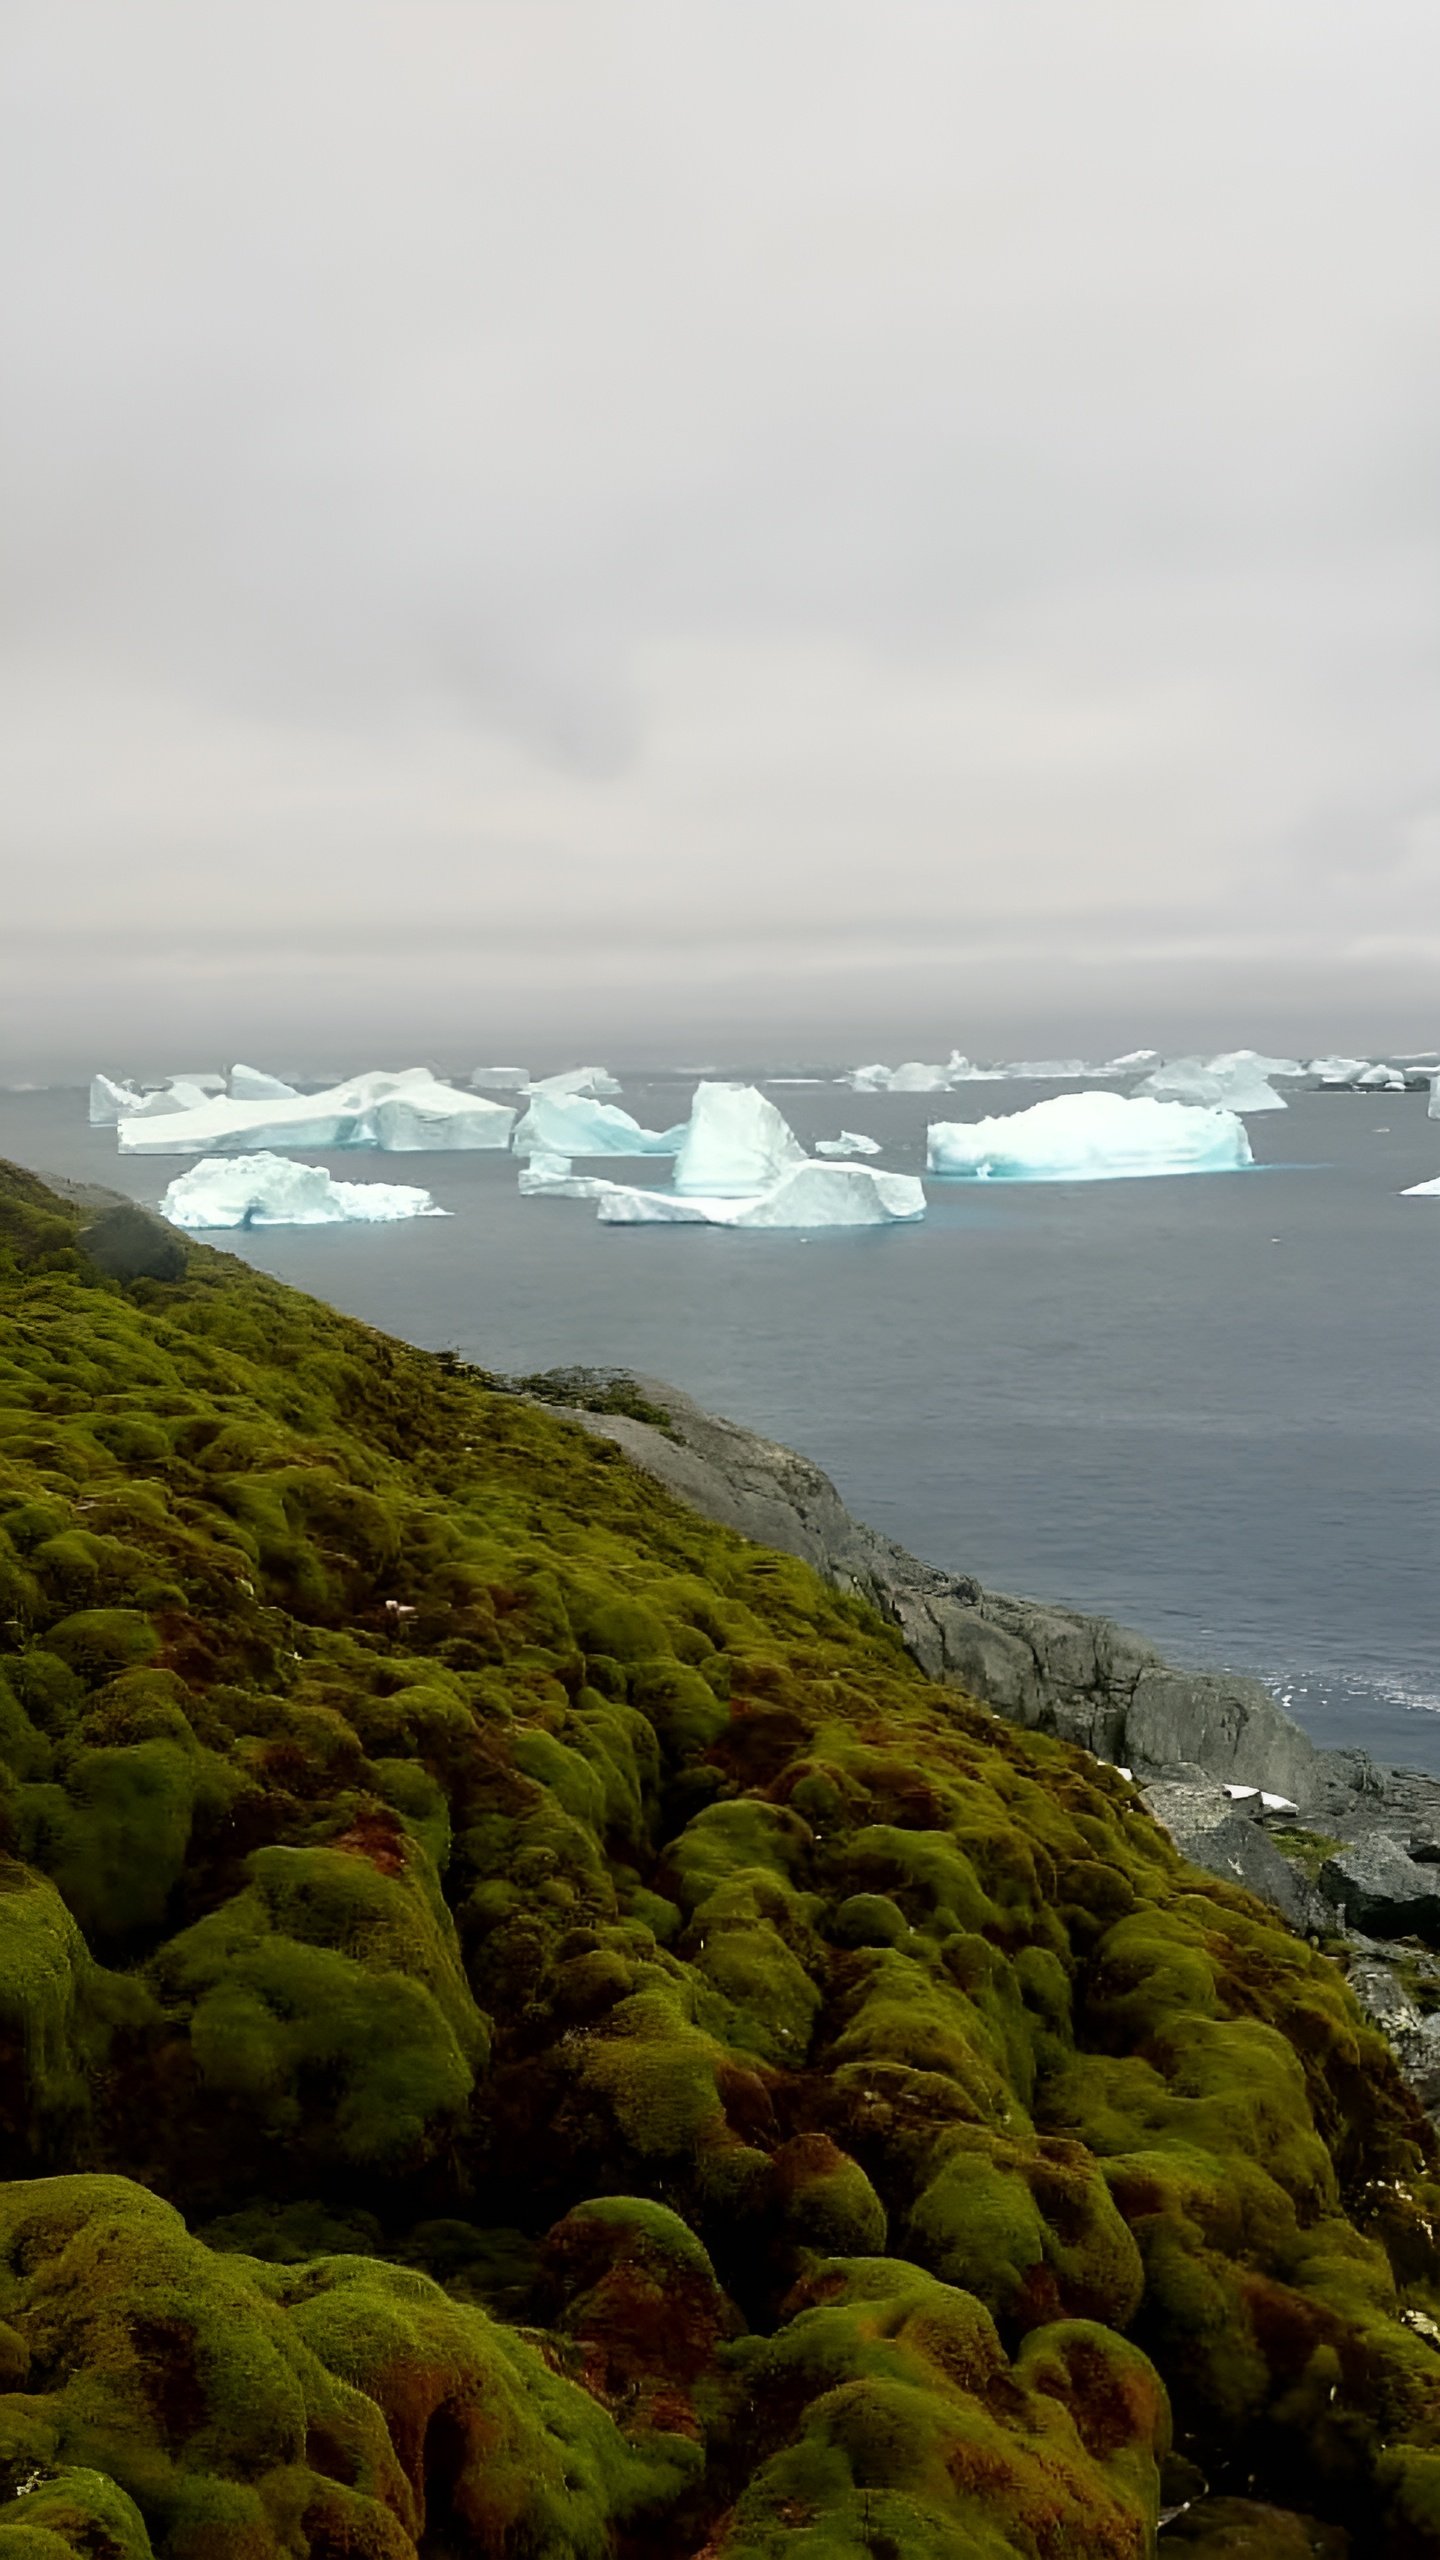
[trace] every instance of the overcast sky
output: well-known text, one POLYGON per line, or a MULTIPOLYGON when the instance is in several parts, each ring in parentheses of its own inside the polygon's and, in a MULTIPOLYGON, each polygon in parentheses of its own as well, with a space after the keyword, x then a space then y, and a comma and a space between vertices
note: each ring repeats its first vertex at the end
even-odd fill
POLYGON ((535 0, 6 0, 0 12, 0 227, 4 897, 0 904, 0 1055, 101 1053, 117 1064, 314 1045, 356 1064, 425 1048, 696 1052, 734 1035, 871 1052, 1201 1038, 1423 1046, 1440 1038, 1440 14, 1423 0, 535 0))

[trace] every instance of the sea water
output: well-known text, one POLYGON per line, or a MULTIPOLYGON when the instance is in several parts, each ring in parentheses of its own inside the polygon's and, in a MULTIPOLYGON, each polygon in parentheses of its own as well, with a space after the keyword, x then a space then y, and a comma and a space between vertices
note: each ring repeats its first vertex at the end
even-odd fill
MULTIPOLYGON (((1179 1660, 1260 1671, 1319 1740, 1362 1744, 1381 1759, 1440 1770, 1440 1202, 1400 1198, 1404 1186, 1440 1172, 1440 1130, 1421 1095, 1297 1094, 1286 1112, 1249 1120, 1256 1170, 1165 1179, 1035 1185, 931 1183, 924 1225, 826 1236, 601 1226, 586 1204, 520 1197, 507 1155, 406 1156, 404 1169, 454 1215, 401 1226, 225 1234, 218 1245, 380 1327, 510 1374, 575 1363, 631 1367, 677 1383, 704 1403, 817 1459, 858 1515, 924 1557, 998 1587, 1113 1616, 1143 1631, 1179 1660)), ((922 1172, 926 1121, 1018 1108, 1062 1087, 986 1084, 946 1096, 858 1095, 829 1081, 768 1086, 803 1140, 863 1129, 883 1144, 875 1165, 922 1172)), ((182 1161, 119 1158, 113 1131, 89 1131, 81 1091, 0 1094, 0 1154, 157 1201, 182 1161)), ((625 1078, 624 1106, 653 1127, 685 1116, 686 1080, 625 1078)), ((394 1174, 386 1157, 305 1153, 350 1181, 394 1174)))

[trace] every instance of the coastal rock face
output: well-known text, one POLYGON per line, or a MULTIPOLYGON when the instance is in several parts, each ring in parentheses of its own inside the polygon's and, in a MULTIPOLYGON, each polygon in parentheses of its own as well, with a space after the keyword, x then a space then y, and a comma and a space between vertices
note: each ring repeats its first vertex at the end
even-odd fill
POLYGON ((1440 1869, 1418 1863, 1384 1833, 1376 1832, 1336 1851, 1320 1869, 1320 1886, 1357 1926, 1379 1937, 1396 1938, 1414 1935, 1440 1947, 1440 1869))
MULTIPOLYGON (((1323 2551, 1322 2528, 1385 2560, 1440 2560, 1440 2157, 1420 2109, 1336 1967, 1235 1880, 1186 1862, 1124 1774, 925 1675, 861 1594, 701 1516, 602 1439, 449 1357, 395 1343, 198 1244, 173 1285, 115 1279, 80 1250, 78 1211, 0 1169, 0 2560, 1041 2560, 1148 2560, 1161 2513, 1234 2487, 1272 2550, 1323 2551)), ((672 1445, 670 1416, 612 1381, 610 1407, 672 1445)))
POLYGON ((1223 1786, 1196 1768, 1185 1779, 1149 1781, 1144 1790, 1146 1803, 1188 1859, 1215 1875, 1239 1883, 1276 1909, 1296 1928, 1309 1931, 1324 1916, 1317 1895, 1259 1822, 1230 1800, 1223 1786))
MULTIPOLYGON (((553 1392, 583 1427, 614 1442, 672 1492, 711 1519, 802 1558, 836 1586, 860 1591, 898 1628, 914 1661, 931 1676, 952 1681, 1015 1722, 1082 1745, 1104 1760, 1151 1771, 1194 1762, 1215 1778, 1251 1785, 1304 1802, 1315 1792, 1323 1758, 1262 1684, 1239 1675, 1179 1671, 1142 1637, 1110 1621, 988 1591, 971 1579, 930 1566, 854 1519, 825 1472, 796 1452, 710 1414, 678 1390, 649 1378, 633 1382, 655 1419, 586 1405, 614 1391, 608 1373, 558 1372, 553 1392)), ((551 1393, 545 1379, 527 1380, 530 1392, 551 1393)))

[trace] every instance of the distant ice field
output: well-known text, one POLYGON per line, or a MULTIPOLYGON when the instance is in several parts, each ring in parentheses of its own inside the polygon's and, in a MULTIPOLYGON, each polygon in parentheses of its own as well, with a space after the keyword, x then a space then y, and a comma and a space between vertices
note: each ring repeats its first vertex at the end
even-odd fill
MULTIPOLYGON (((997 1586, 1120 1617, 1183 1659, 1260 1670, 1320 1740, 1362 1743, 1379 1757, 1440 1771, 1440 1209, 1400 1193, 1440 1171, 1440 1131, 1421 1094, 1295 1094, 1288 1109, 1247 1121, 1256 1169, 1197 1178, 978 1186, 930 1181, 925 1222, 823 1235, 601 1225, 583 1205, 519 1196, 515 1158, 500 1153, 414 1155, 405 1168, 453 1216, 389 1225, 242 1232, 216 1239, 261 1267, 389 1330, 508 1372, 579 1362, 644 1368, 819 1460, 859 1514, 921 1554, 997 1586)), ((1017 1110, 1064 1086, 986 1084, 945 1095, 872 1093, 786 1079, 771 1088, 803 1143, 857 1130, 879 1141, 878 1169, 921 1174, 927 1121, 1017 1110)), ((176 1164, 118 1155, 114 1131, 88 1128, 82 1091, 0 1094, 0 1152, 37 1168, 89 1177, 157 1205, 176 1164)), ((684 1118, 693 1080, 623 1074, 623 1108, 654 1129, 684 1118)), ((369 1177, 368 1158, 304 1151, 347 1182, 369 1177)))

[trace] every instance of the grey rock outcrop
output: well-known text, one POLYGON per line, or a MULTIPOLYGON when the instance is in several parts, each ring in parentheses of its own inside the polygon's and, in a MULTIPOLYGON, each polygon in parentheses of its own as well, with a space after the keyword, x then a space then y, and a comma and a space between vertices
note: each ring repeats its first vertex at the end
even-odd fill
POLYGON ((1440 1870, 1414 1861, 1393 1839, 1378 1831, 1339 1849, 1321 1866, 1319 1888, 1356 1927, 1383 1939, 1415 1936, 1440 1947, 1440 1870))
POLYGON ((1143 1789, 1147 1805, 1188 1860, 1220 1878, 1241 1885, 1275 1907, 1296 1928, 1304 1932, 1323 1926, 1328 1916, 1315 1891, 1295 1864, 1284 1856, 1261 1823, 1231 1801, 1222 1784, 1196 1768, 1182 1778, 1152 1780, 1143 1789))
POLYGON ((1380 1947, 1351 1957, 1347 1975, 1349 1986, 1369 2020, 1388 2038, 1404 2073, 1426 2111, 1440 2124, 1440 1967, 1407 1966, 1408 1979, 1380 1947), (1421 1982, 1432 2006, 1423 2006, 1419 1995, 1421 1982))
MULTIPOLYGON (((1322 1757, 1261 1683, 1244 1676, 1178 1670, 1146 1639, 1112 1621, 990 1591, 976 1581, 927 1564, 855 1519, 822 1469, 794 1451, 709 1413, 677 1389, 643 1376, 633 1382, 644 1401, 669 1416, 669 1432, 631 1416, 567 1401, 572 1420, 623 1448, 633 1461, 704 1515, 763 1543, 801 1557, 835 1585, 860 1592, 899 1630, 913 1658, 930 1676, 954 1682, 1010 1720, 1082 1745, 1103 1759, 1150 1771, 1198 1762, 1212 1778, 1253 1785, 1305 1802, 1316 1792, 1322 1757)), ((583 1372, 557 1375, 567 1400, 583 1393, 583 1372)), ((612 1373, 592 1373, 597 1398, 613 1388, 612 1373)))

